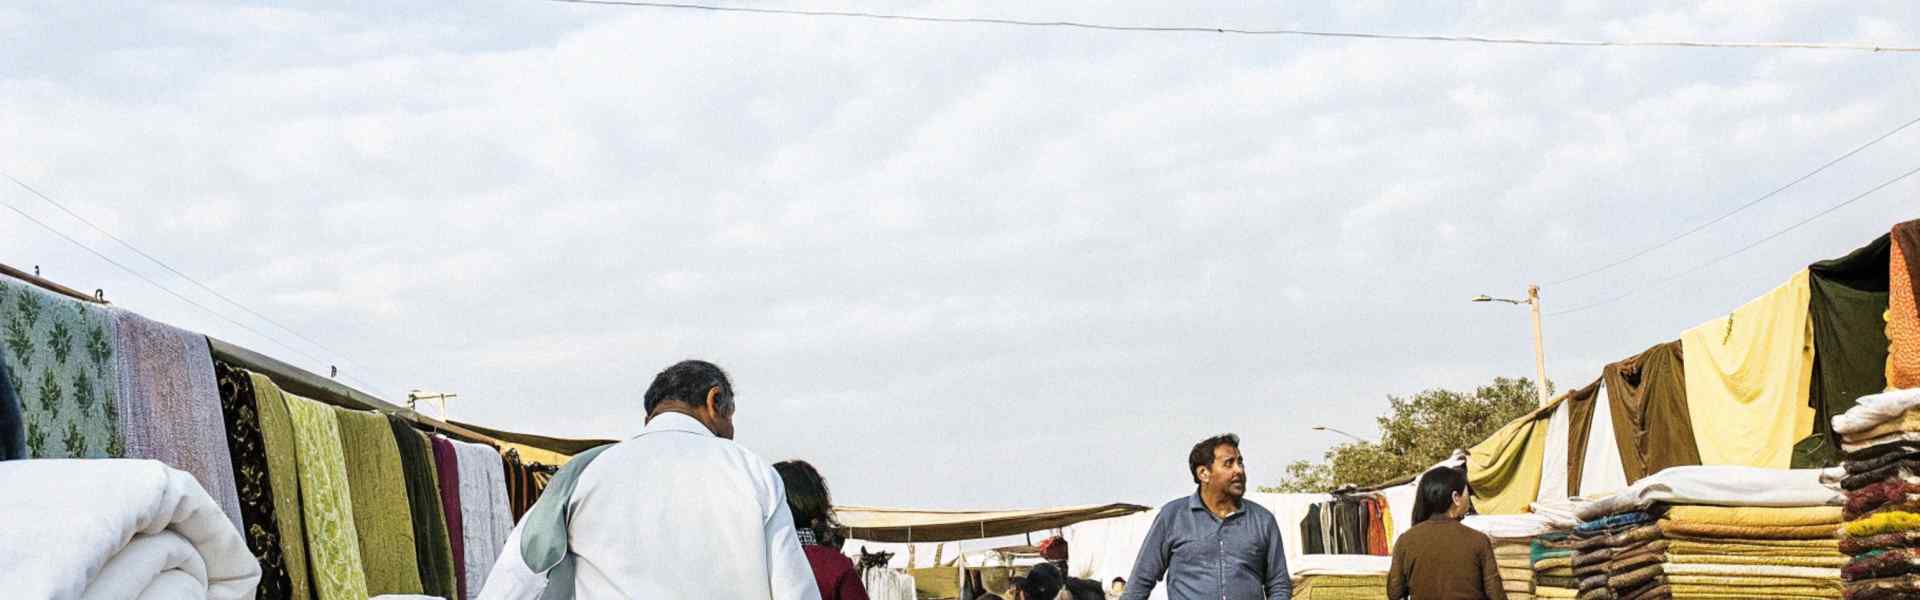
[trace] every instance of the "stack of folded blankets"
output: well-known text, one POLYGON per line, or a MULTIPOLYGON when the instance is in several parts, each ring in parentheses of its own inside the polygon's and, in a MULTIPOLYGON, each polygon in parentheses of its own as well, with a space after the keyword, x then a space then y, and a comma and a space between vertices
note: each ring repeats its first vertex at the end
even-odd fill
POLYGON ((1308 555, 1300 557, 1297 565, 1292 566, 1292 598, 1299 600, 1386 600, 1387 574, 1391 564, 1391 557, 1364 555, 1308 555))
POLYGON ((1477 515, 1466 517, 1461 524, 1485 533, 1493 543, 1495 557, 1506 597, 1510 600, 1532 600, 1535 596, 1534 589, 1533 542, 1536 536, 1551 533, 1554 529, 1551 519, 1537 514, 1518 514, 1491 516, 1477 515))
POLYGON ((1569 531, 1555 531, 1534 537, 1530 546, 1530 558, 1533 575, 1533 597, 1541 599, 1576 599, 1579 591, 1579 580, 1575 577, 1572 562, 1574 555, 1574 539, 1569 531))
POLYGON ((1920 432, 1920 389, 1907 389, 1863 397, 1854 408, 1833 418, 1834 431, 1842 436, 1845 458, 1842 472, 1833 482, 1846 491, 1845 526, 1840 530, 1840 549, 1853 558, 1842 570, 1848 600, 1920 598, 1920 432))
POLYGON ((1695 466, 1672 468, 1637 482, 1625 491, 1580 507, 1582 522, 1574 531, 1573 575, 1579 580, 1578 598, 1585 600, 1730 600, 1751 598, 1838 599, 1842 596, 1840 567, 1846 560, 1833 533, 1841 526, 1843 496, 1823 485, 1821 471, 1695 466))

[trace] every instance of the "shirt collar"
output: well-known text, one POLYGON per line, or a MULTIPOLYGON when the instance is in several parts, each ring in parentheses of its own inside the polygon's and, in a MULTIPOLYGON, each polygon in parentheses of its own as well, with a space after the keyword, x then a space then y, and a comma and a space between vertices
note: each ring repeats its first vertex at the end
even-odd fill
POLYGON ((655 416, 645 427, 642 433, 650 433, 662 431, 678 431, 713 437, 712 433, 704 424, 690 416, 680 413, 668 412, 655 416))
MULTIPOLYGON (((1188 498, 1188 504, 1189 510, 1195 510, 1212 513, 1205 504, 1198 490, 1188 498)), ((1245 504, 1246 500, 1243 498, 1240 506, 1227 516, 1229 518, 1240 514, 1246 510, 1245 504)))

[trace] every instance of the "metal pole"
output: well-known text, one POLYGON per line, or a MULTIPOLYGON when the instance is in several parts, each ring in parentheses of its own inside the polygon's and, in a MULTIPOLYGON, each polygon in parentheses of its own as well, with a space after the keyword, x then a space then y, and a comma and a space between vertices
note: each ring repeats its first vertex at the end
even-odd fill
POLYGON ((1528 302, 1531 308, 1533 331, 1533 338, 1537 373, 1536 386, 1539 404, 1543 406, 1549 401, 1542 329, 1541 304, 1538 284, 1530 284, 1528 290, 1528 302))

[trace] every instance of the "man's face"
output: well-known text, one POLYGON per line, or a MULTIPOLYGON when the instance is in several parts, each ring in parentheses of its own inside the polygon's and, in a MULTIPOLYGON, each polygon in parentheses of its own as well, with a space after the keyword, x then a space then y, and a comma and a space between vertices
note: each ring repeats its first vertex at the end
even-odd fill
POLYGON ((1125 593, 1125 587, 1124 583, 1118 582, 1111 582, 1109 588, 1110 594, 1117 596, 1125 593))
POLYGON ((1238 498, 1243 497, 1246 491, 1246 476, 1243 459, 1238 449, 1230 445, 1222 444, 1214 447, 1212 463, 1202 471, 1203 483, 1207 488, 1226 493, 1229 497, 1238 498))

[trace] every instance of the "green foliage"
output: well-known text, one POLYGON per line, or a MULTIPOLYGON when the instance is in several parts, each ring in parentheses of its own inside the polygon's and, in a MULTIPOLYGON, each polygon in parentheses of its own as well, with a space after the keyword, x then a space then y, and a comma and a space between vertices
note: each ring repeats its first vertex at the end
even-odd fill
POLYGON ((1456 450, 1471 448, 1510 421, 1538 407, 1533 381, 1526 378, 1497 378, 1489 385, 1480 386, 1470 394, 1435 387, 1406 398, 1389 396, 1389 413, 1376 419, 1381 438, 1372 442, 1346 442, 1326 451, 1321 462, 1297 461, 1287 466, 1285 474, 1278 486, 1260 488, 1265 492, 1292 493, 1324 492, 1343 485, 1370 486, 1415 474, 1451 455, 1456 450))

